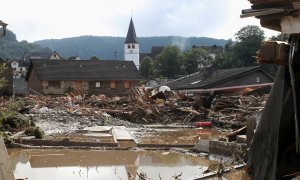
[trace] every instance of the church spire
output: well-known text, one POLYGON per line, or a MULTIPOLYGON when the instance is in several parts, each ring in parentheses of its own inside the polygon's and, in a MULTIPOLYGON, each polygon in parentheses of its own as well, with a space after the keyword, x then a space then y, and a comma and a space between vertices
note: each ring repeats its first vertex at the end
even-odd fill
POLYGON ((135 30, 132 18, 131 18, 129 27, 127 35, 125 42, 125 44, 134 43, 138 43, 135 30))

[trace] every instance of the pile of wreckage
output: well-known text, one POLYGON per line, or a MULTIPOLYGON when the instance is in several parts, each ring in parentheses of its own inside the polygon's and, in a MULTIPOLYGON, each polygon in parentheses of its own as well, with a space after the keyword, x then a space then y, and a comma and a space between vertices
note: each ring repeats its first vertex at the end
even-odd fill
POLYGON ((137 124, 185 124, 193 126, 197 122, 209 121, 214 126, 233 128, 239 128, 245 126, 247 118, 262 110, 267 97, 267 95, 218 95, 188 96, 179 92, 167 91, 160 91, 153 95, 149 92, 143 89, 134 88, 126 96, 118 97, 108 97, 104 95, 95 95, 83 97, 70 94, 66 96, 25 96, 23 100, 33 102, 32 105, 26 106, 19 110, 24 114, 33 114, 31 115, 38 114, 43 115, 42 119, 53 119, 53 114, 59 113, 77 117, 85 116, 91 118, 95 121, 98 119, 104 119, 109 116, 118 119, 137 124), (52 117, 45 117, 47 114, 52 117))

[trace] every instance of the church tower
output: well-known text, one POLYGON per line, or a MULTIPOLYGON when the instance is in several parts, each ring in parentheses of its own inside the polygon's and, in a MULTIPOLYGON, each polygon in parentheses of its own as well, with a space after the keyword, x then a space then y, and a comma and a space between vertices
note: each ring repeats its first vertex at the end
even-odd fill
POLYGON ((133 61, 137 68, 138 70, 139 68, 139 43, 138 43, 135 30, 132 18, 131 18, 127 35, 124 46, 124 53, 125 61, 133 61))

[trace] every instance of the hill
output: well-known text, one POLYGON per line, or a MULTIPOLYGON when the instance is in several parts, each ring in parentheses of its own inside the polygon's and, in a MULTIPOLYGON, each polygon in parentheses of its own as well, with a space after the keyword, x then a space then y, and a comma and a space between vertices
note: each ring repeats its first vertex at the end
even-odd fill
POLYGON ((23 54, 26 52, 38 51, 39 52, 51 52, 51 49, 50 49, 34 43, 29 43, 26 41, 17 42, 16 36, 12 31, 8 30, 7 31, 6 36, 0 39, 0 58, 5 59, 18 59, 25 55, 23 54))
MULTIPOLYGON (((79 36, 81 37, 76 37, 60 39, 56 39, 42 40, 34 42, 35 43, 45 47, 48 47, 54 51, 56 51, 63 57, 79 56, 82 59, 88 59, 93 56, 97 56, 101 59, 114 59, 114 52, 117 51, 117 59, 124 59, 124 47, 125 37, 114 37, 104 36, 100 37, 96 36, 79 36)), ((179 46, 182 50, 190 48, 194 45, 206 45, 208 46, 213 45, 217 45, 224 46, 228 40, 220 39, 216 39, 204 37, 193 37, 185 38, 187 37, 167 36, 162 37, 139 37, 140 51, 142 53, 146 53, 151 51, 152 46, 160 46, 175 45, 179 46)))

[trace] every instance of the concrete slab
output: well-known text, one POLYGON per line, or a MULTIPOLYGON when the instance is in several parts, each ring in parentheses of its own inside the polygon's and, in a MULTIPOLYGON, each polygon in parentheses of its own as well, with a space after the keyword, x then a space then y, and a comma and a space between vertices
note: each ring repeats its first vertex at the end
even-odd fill
POLYGON ((112 135, 107 133, 86 133, 88 134, 83 134, 84 136, 97 137, 112 137, 112 135))
POLYGON ((194 128, 194 126, 188 125, 164 125, 158 124, 155 124, 151 125, 144 125, 145 128, 194 128))
POLYGON ((221 155, 230 156, 235 152, 233 151, 240 150, 244 150, 246 149, 246 145, 240 144, 233 142, 226 142, 222 141, 210 140, 210 144, 209 151, 210 154, 216 154, 221 155))
POLYGON ((198 150, 196 151, 202 152, 209 153, 209 150, 210 144, 209 140, 199 140, 196 145, 195 145, 193 149, 198 150))
POLYGON ((83 131, 94 132, 103 132, 101 133, 106 132, 110 132, 112 128, 111 126, 94 126, 92 127, 88 127, 83 129, 83 131))
POLYGON ((10 162, 8 156, 7 150, 5 145, 4 142, 3 138, 0 135, 0 180, 13 180, 15 179, 12 171, 10 168, 10 162))
POLYGON ((114 126, 112 130, 112 133, 114 137, 117 141, 134 141, 134 139, 128 130, 125 126, 114 126))

